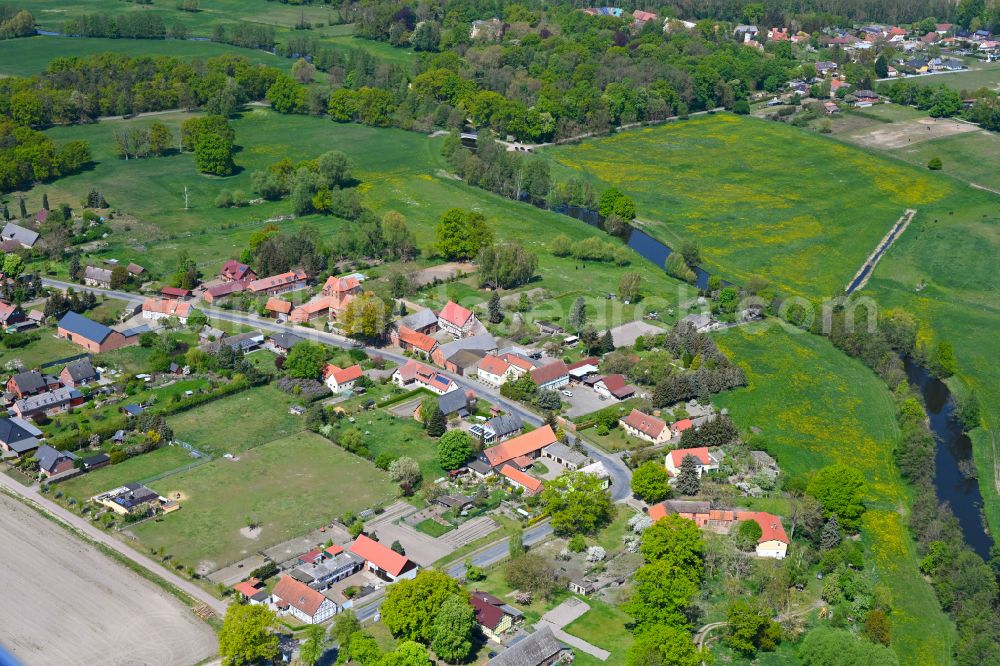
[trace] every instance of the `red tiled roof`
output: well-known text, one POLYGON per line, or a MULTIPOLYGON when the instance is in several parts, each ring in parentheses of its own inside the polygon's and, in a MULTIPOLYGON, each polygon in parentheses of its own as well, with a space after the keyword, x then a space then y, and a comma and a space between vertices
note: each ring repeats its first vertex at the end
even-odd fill
POLYGON ((511 365, 505 360, 493 354, 487 354, 479 364, 479 371, 499 376, 505 374, 511 365))
POLYGON ((464 326, 472 316, 472 312, 466 308, 450 300, 439 314, 439 321, 443 320, 452 324, 460 328, 464 326))
POLYGON ((690 419, 682 419, 677 421, 672 425, 672 429, 676 432, 682 432, 691 428, 694 425, 690 419))
POLYGON ((526 371, 531 371, 535 367, 531 362, 526 359, 513 354, 508 353, 503 356, 503 359, 511 365, 526 371))
POLYGON ((347 368, 342 369, 331 364, 327 364, 324 369, 324 380, 333 377, 338 385, 353 381, 361 377, 363 373, 360 365, 356 364, 347 368))
POLYGON ((230 294, 244 291, 246 288, 245 284, 239 281, 234 281, 213 286, 206 289, 205 293, 214 297, 212 298, 230 295, 230 294))
POLYGON ((332 306, 332 300, 328 297, 319 297, 295 308, 295 312, 299 312, 303 314, 315 314, 325 310, 329 310, 332 306))
POLYGON ((290 271, 281 274, 252 281, 247 287, 252 293, 299 282, 303 282, 308 278, 304 271, 298 270, 296 271, 290 271))
POLYGON ((299 560, 304 563, 312 563, 322 556, 322 552, 320 549, 314 549, 300 556, 299 560))
POLYGON ((312 589, 305 584, 285 575, 274 588, 273 595, 311 617, 315 615, 326 598, 319 592, 312 589))
POLYGON ((665 421, 653 416, 644 413, 637 409, 633 409, 629 415, 622 420, 625 424, 654 439, 658 438, 666 427, 665 421))
POLYGON ((658 503, 649 507, 648 515, 654 522, 659 520, 667 516, 666 508, 662 503, 658 503))
POLYGON ((432 337, 404 326, 400 326, 398 332, 400 341, 405 343, 426 353, 432 352, 439 343, 432 337))
POLYGON ((567 366, 567 370, 571 371, 588 365, 597 366, 599 365, 599 359, 595 357, 588 357, 567 366))
POLYGON ((557 441, 555 434, 548 424, 537 429, 501 443, 487 449, 483 452, 491 466, 497 466, 507 462, 519 456, 531 454, 557 441))
POLYGON ((639 21, 645 22, 650 21, 657 19, 657 15, 654 13, 636 9, 632 14, 633 18, 639 21))
POLYGON ((609 391, 614 392, 619 391, 625 388, 626 384, 625 378, 619 374, 611 374, 604 377, 602 381, 609 391))
POLYGON ((253 271, 249 266, 234 259, 230 259, 225 262, 219 274, 234 280, 242 280, 251 274, 255 275, 253 271))
POLYGON ((358 279, 354 277, 339 278, 332 276, 326 280, 323 289, 323 293, 341 293, 351 291, 360 287, 360 283, 358 279))
POLYGON ((531 371, 531 378, 536 384, 541 385, 548 383, 568 375, 568 369, 566 364, 560 360, 555 361, 555 362, 542 366, 531 371))
POLYGON ((335 556, 345 551, 341 545, 333 544, 325 549, 324 552, 325 552, 332 556, 335 556))
POLYGON ((681 449, 673 450, 670 453, 674 466, 678 468, 681 466, 683 460, 687 455, 691 455, 698 459, 702 465, 709 465, 711 461, 707 447, 696 447, 698 448, 681 449))
POLYGON ((758 543, 763 543, 769 541, 778 541, 789 545, 790 541, 781 523, 780 518, 772 514, 765 512, 736 512, 736 519, 742 521, 749 520, 753 520, 759 524, 762 530, 762 536, 758 539, 758 543))
POLYGON ((255 595, 259 591, 260 581, 256 578, 251 578, 233 586, 233 589, 238 592, 249 598, 255 595))
POLYGON ((523 487, 528 491, 534 493, 541 489, 543 485, 541 481, 509 465, 504 465, 500 470, 500 474, 506 477, 517 484, 523 487))
POLYGON ((291 312, 293 305, 289 302, 276 297, 271 297, 267 300, 265 308, 269 311, 285 314, 289 314, 291 312))
POLYGON ((394 576, 401 574, 411 563, 408 558, 373 540, 362 534, 355 541, 349 548, 350 551, 379 568, 394 576))
POLYGON ((188 317, 192 306, 190 303, 177 301, 172 299, 160 299, 146 298, 143 303, 142 312, 152 312, 162 314, 169 316, 188 317))
POLYGON ((503 619, 505 615, 502 609, 475 595, 475 593, 470 597, 469 602, 475 612, 477 621, 480 625, 491 629, 495 629, 503 619))
POLYGON ((184 298, 190 295, 191 291, 186 289, 171 287, 164 287, 161 289, 161 293, 168 296, 175 296, 180 298, 184 298))

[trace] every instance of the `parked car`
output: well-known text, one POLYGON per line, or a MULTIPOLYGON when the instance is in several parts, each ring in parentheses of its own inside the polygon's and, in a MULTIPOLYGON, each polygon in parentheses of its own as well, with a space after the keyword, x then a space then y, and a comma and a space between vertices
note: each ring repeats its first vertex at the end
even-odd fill
POLYGON ((573 392, 568 390, 563 390, 562 393, 564 396, 569 397, 573 397, 573 392))

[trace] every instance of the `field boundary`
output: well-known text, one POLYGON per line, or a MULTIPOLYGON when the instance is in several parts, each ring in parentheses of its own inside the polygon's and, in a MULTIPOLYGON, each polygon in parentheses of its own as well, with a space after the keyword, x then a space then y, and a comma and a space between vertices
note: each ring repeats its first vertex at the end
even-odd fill
POLYGON ((905 231, 917 213, 917 209, 907 209, 880 242, 845 288, 845 292, 849 295, 863 288, 870 279, 877 265, 881 259, 894 243, 905 231))

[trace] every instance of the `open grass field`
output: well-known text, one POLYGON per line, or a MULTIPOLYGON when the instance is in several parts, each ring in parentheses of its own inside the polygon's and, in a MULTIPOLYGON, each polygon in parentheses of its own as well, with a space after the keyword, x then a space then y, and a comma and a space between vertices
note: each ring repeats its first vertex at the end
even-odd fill
POLYGON ((375 457, 385 452, 395 457, 409 456, 418 462, 425 479, 430 480, 446 475, 446 471, 441 468, 437 461, 436 452, 436 441, 427 436, 420 423, 413 419, 397 417, 382 409, 363 411, 354 415, 355 424, 342 419, 334 424, 333 438, 348 428, 357 428, 365 433, 365 444, 375 457))
POLYGON ((19 360, 25 368, 35 368, 41 365, 58 359, 71 357, 84 352, 82 348, 64 339, 57 337, 55 327, 43 327, 26 333, 33 340, 23 347, 11 349, 4 347, 0 347, 0 366, 6 365, 9 361, 19 360))
POLYGON ((899 654, 901 663, 925 664, 948 663, 955 630, 938 605, 932 589, 921 576, 913 544, 904 524, 908 492, 894 465, 891 451, 898 437, 893 400, 882 381, 858 361, 847 358, 824 339, 808 334, 787 332, 774 321, 757 326, 731 329, 715 337, 719 346, 746 370, 749 386, 718 397, 718 406, 727 407, 741 429, 761 428, 760 438, 788 476, 801 476, 832 463, 847 464, 864 472, 869 482, 867 502, 870 508, 864 522, 863 537, 874 555, 875 574, 893 593, 893 649, 899 654))
MULTIPOLYGON (((296 159, 316 156, 328 150, 343 150, 354 160, 364 202, 380 214, 392 209, 403 212, 422 249, 433 243, 435 227, 442 213, 453 206, 479 210, 488 218, 498 238, 517 238, 539 254, 539 279, 530 286, 550 288, 554 296, 584 291, 599 294, 614 290, 621 273, 648 265, 636 254, 632 266, 590 263, 583 269, 573 259, 552 257, 547 248, 550 239, 561 232, 575 240, 591 236, 607 238, 602 232, 570 218, 523 205, 468 186, 447 174, 440 150, 442 140, 404 131, 337 124, 325 118, 280 115, 257 107, 233 122, 241 150, 235 157, 242 172, 226 179, 197 175, 191 153, 152 159, 123 161, 114 155, 112 129, 115 122, 149 124, 150 120, 114 121, 95 125, 54 128, 48 132, 58 140, 84 139, 90 142, 95 161, 93 169, 34 189, 28 194, 29 209, 38 208, 43 192, 48 192, 52 206, 64 200, 75 206, 92 187, 102 191, 111 205, 130 216, 111 222, 115 230, 101 256, 130 261, 140 257, 144 266, 160 275, 173 268, 178 251, 185 249, 206 273, 215 274, 223 257, 236 256, 266 219, 291 212, 287 200, 241 209, 218 209, 212 204, 220 190, 251 192, 250 173, 285 157, 296 159), (190 190, 190 210, 183 210, 184 186, 190 190)), ((646 271, 642 290, 661 306, 677 302, 680 283, 657 270, 646 271)), ((312 216, 279 223, 288 230, 308 223, 321 238, 330 238, 349 222, 333 217, 312 216)), ((157 117, 176 132, 187 114, 177 113, 157 117)), ((469 306, 484 300, 483 293, 469 293, 469 306)))
POLYGON ((167 421, 174 431, 176 438, 215 455, 230 453, 237 455, 262 444, 300 432, 305 428, 303 417, 289 414, 288 407, 300 401, 270 385, 251 389, 213 401, 169 417, 167 421))
POLYGON ((928 85, 937 86, 943 84, 958 91, 973 91, 985 86, 995 91, 1000 89, 1000 62, 988 63, 984 61, 967 61, 970 69, 957 72, 951 72, 926 76, 910 77, 905 80, 922 85, 928 85))
POLYGON ((82 501, 102 492, 133 482, 142 482, 197 462, 186 449, 178 446, 165 446, 148 453, 128 459, 116 465, 112 465, 98 469, 60 483, 57 488, 68 497, 82 501))
POLYGON ((153 548, 163 547, 179 562, 209 571, 319 527, 347 511, 357 511, 392 498, 397 490, 386 474, 367 461, 345 451, 320 436, 305 431, 274 440, 241 455, 238 461, 220 459, 151 484, 156 491, 173 497, 178 492, 182 493, 181 509, 158 520, 141 524, 132 530, 143 544, 153 548), (260 521, 261 531, 253 538, 245 537, 240 530, 246 527, 248 516, 260 521))
POLYGON ((934 157, 941 158, 943 165, 942 172, 958 179, 1000 191, 1000 134, 983 130, 931 140, 891 151, 892 155, 919 166, 924 166, 934 157))
POLYGON ((642 226, 670 245, 689 238, 700 245, 706 270, 740 282, 752 275, 762 275, 787 293, 815 297, 839 293, 906 207, 918 208, 945 198, 951 188, 921 171, 780 124, 746 117, 723 114, 616 134, 605 138, 544 150, 562 177, 576 172, 592 179, 601 189, 612 184, 635 198, 642 226))
POLYGON ((289 71, 294 61, 264 52, 240 48, 213 42, 181 40, 144 40, 89 38, 84 39, 47 36, 38 36, 0 41, 0 75, 29 76, 42 72, 54 58, 82 56, 107 52, 131 56, 171 56, 181 58, 207 58, 222 55, 237 55, 249 58, 252 62, 265 64, 289 71))
POLYGON ((574 664, 588 666, 602 664, 609 666, 619 666, 625 663, 626 654, 632 642, 632 633, 625 628, 632 619, 617 607, 593 598, 586 598, 585 602, 591 607, 584 615, 564 627, 564 631, 572 635, 583 639, 611 653, 606 661, 601 661, 577 650, 574 664))

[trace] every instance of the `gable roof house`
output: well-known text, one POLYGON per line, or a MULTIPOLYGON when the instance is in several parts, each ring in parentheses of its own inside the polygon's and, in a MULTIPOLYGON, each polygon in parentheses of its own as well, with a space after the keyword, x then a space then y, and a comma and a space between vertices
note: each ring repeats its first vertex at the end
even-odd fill
POLYGON ((330 619, 336 614, 337 610, 336 604, 322 594, 290 576, 286 575, 279 580, 272 593, 272 605, 280 612, 290 614, 306 624, 318 624, 330 619))
POLYGON ((392 376, 392 382, 403 388, 425 388, 438 395, 442 395, 458 389, 457 384, 437 370, 418 361, 412 359, 395 370, 392 376))
POLYGON ((166 299, 185 300, 191 296, 191 290, 175 287, 166 286, 168 287, 162 287, 160 291, 161 296, 166 299))
POLYGON ((7 223, 0 232, 0 240, 5 241, 13 241, 20 245, 20 247, 27 249, 31 249, 39 239, 39 233, 14 223, 7 223))
POLYGON ((488 354, 483 358, 478 367, 478 378, 485 383, 494 387, 498 387, 507 381, 513 373, 512 365, 504 359, 492 354, 488 354))
POLYGON ((669 515, 675 514, 693 521, 699 527, 725 532, 730 530, 738 522, 753 520, 760 525, 762 532, 755 550, 759 557, 781 559, 785 557, 790 542, 779 518, 772 514, 765 512, 739 511, 726 509, 711 509, 711 504, 706 501, 669 500, 650 506, 648 516, 655 521, 669 515))
POLYGON ((438 325, 440 329, 452 335, 457 338, 462 338, 471 335, 473 330, 479 322, 470 310, 450 300, 441 311, 438 316, 438 325))
POLYGON ((363 559, 367 570, 385 580, 392 582, 403 579, 412 579, 417 575, 418 565, 405 556, 395 552, 388 547, 362 534, 351 545, 348 550, 363 559))
POLYGON ((530 372, 531 379, 535 382, 539 389, 554 389, 562 387, 569 383, 569 370, 567 364, 561 360, 557 360, 553 362, 536 368, 530 372))
POLYGON ((230 282, 234 281, 241 282, 250 282, 257 278, 256 274, 249 266, 234 259, 230 259, 225 262, 220 271, 218 277, 225 282, 230 282))
POLYGON ((54 390, 26 397, 15 402, 12 408, 13 413, 20 418, 26 418, 42 414, 51 415, 67 411, 71 407, 79 406, 85 402, 83 395, 74 388, 61 387, 54 390))
POLYGON ((39 429, 29 422, 20 418, 6 418, 0 417, 0 449, 10 454, 21 456, 31 452, 38 448, 42 434, 39 429))
POLYGON ((333 307, 338 309, 350 301, 351 298, 361 293, 361 282, 355 277, 351 276, 340 278, 331 276, 326 281, 321 291, 322 295, 332 298, 334 303, 333 307))
POLYGON ((523 429, 523 423, 520 417, 516 414, 505 414, 496 416, 490 419, 483 424, 483 440, 487 443, 493 443, 494 441, 503 440, 514 435, 523 429))
POLYGON ((138 342, 138 334, 132 335, 126 335, 94 321, 80 314, 71 311, 66 313, 57 325, 57 335, 83 347, 93 353, 103 353, 124 347, 138 342))
POLYGON ((16 304, 12 304, 4 302, 0 302, 0 327, 6 330, 11 326, 17 324, 26 320, 25 314, 20 306, 16 304))
POLYGON ((76 388, 80 386, 84 386, 99 379, 99 375, 93 366, 89 358, 85 358, 66 365, 60 373, 59 378, 63 385, 72 388, 76 388))
POLYGON ((311 588, 319 591, 327 589, 333 584, 359 571, 363 564, 362 559, 353 553, 345 551, 339 546, 332 545, 326 549, 311 551, 299 558, 302 564, 293 569, 289 575, 298 581, 306 584, 311 588))
POLYGON ((100 268, 92 266, 87 266, 84 271, 84 284, 88 286, 110 289, 111 285, 112 270, 100 268))
POLYGON ((523 456, 532 459, 537 458, 544 448, 558 441, 550 425, 545 425, 534 430, 486 449, 482 452, 481 457, 493 467, 498 467, 523 456))
POLYGON ((285 355, 296 345, 305 341, 304 338, 291 333, 281 332, 276 333, 272 333, 266 340, 265 346, 275 353, 281 355, 285 355))
POLYGON ((46 444, 42 444, 38 449, 35 455, 38 461, 38 466, 39 470, 44 476, 48 478, 74 470, 77 456, 68 451, 59 451, 46 444))
POLYGON ((50 382, 38 370, 32 370, 19 373, 12 376, 8 379, 6 386, 6 390, 17 398, 24 398, 31 395, 36 395, 59 386, 57 381, 54 386, 50 386, 50 382))
POLYGON ((202 295, 203 300, 209 303, 213 303, 216 301, 236 293, 240 293, 246 289, 246 285, 250 282, 236 281, 231 281, 220 284, 214 285, 206 289, 202 295))
POLYGON ((568 470, 575 471, 584 466, 589 462, 589 458, 585 455, 560 442, 556 442, 542 449, 542 455, 547 458, 561 465, 568 470))
POLYGON ((276 295, 304 288, 308 285, 308 276, 303 270, 293 270, 281 274, 254 280, 247 284, 246 289, 254 294, 276 295))
POLYGON ((470 390, 457 390, 441 395, 438 399, 438 407, 447 418, 454 414, 463 418, 469 415, 472 409, 474 409, 477 399, 475 393, 470 390))
POLYGON ((176 317, 182 325, 186 325, 189 316, 192 310, 192 304, 174 299, 161 299, 145 298, 142 307, 142 315, 143 319, 158 320, 171 317, 176 317))
POLYGON ((432 333, 438 330, 438 316, 432 309, 426 308, 412 313, 402 318, 397 322, 400 327, 405 327, 421 333, 427 334, 432 333))
POLYGON ((289 302, 276 297, 269 297, 265 305, 265 309, 269 315, 273 315, 280 321, 284 321, 292 311, 293 307, 292 303, 289 302))
POLYGON ((326 318, 328 321, 332 316, 332 298, 325 296, 320 296, 292 309, 289 319, 294 323, 304 323, 319 318, 326 318))
POLYGON ((429 358, 440 344, 434 338, 426 334, 402 325, 398 325, 389 335, 393 344, 397 345, 405 351, 418 352, 424 356, 424 358, 429 358))
POLYGON ((628 385, 624 377, 619 374, 611 374, 604 377, 594 384, 594 388, 597 393, 606 397, 612 397, 619 400, 624 400, 634 395, 636 390, 635 387, 628 385))
POLYGON ((356 381, 362 377, 363 373, 360 365, 356 364, 346 368, 340 368, 331 364, 327 364, 324 368, 323 372, 325 384, 335 393, 352 389, 356 381))
POLYGON ((252 577, 247 580, 240 582, 232 586, 232 589, 242 595, 248 605, 257 605, 265 603, 270 599, 270 595, 265 589, 261 581, 257 577, 252 577))
POLYGON ((477 622, 486 637, 498 643, 502 643, 502 636, 507 633, 513 628, 514 624, 522 621, 524 616, 520 611, 507 604, 500 599, 486 592, 475 590, 470 594, 469 603, 475 612, 477 622))
POLYGON ((518 469, 510 464, 504 464, 499 471, 500 475, 506 478, 510 484, 516 488, 520 488, 528 495, 534 495, 540 492, 544 487, 543 483, 539 480, 518 469))
POLYGON ((560 661, 564 655, 571 654, 572 650, 561 642, 557 640, 550 627, 546 626, 538 629, 497 656, 489 660, 488 666, 550 666, 560 661))
POLYGON ((696 447, 698 448, 678 449, 669 452, 666 457, 665 464, 667 470, 671 475, 676 476, 679 472, 684 458, 689 455, 694 457, 698 460, 697 473, 699 477, 706 471, 713 471, 719 469, 719 462, 716 457, 710 454, 707 447, 696 447))
POLYGON ((637 409, 633 409, 626 417, 620 419, 619 424, 626 433, 657 445, 663 444, 671 439, 671 430, 663 420, 645 413, 637 409))

